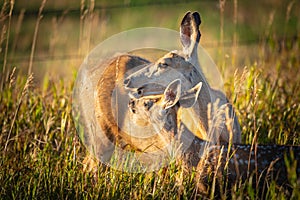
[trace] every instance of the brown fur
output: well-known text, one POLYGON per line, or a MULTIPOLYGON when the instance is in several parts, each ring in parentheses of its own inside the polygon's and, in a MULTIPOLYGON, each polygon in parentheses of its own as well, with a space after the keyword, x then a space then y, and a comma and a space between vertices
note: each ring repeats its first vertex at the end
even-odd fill
POLYGON ((111 142, 117 145, 122 148, 134 149, 141 152, 150 152, 157 151, 161 149, 165 146, 165 142, 161 140, 159 136, 156 134, 151 137, 145 138, 141 137, 141 138, 131 136, 126 133, 119 128, 116 122, 112 112, 111 97, 114 89, 118 83, 118 81, 123 81, 125 73, 134 68, 144 64, 148 63, 148 61, 136 56, 130 55, 121 55, 111 60, 100 78, 96 90, 96 97, 95 112, 97 121, 105 135, 106 135, 111 142))

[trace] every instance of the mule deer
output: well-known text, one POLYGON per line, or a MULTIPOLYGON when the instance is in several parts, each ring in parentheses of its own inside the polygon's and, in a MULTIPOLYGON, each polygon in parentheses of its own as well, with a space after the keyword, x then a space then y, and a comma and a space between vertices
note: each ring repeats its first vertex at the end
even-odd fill
POLYGON ((186 91, 190 89, 200 82, 203 83, 201 94, 202 98, 198 100, 194 107, 191 107, 182 111, 182 122, 186 124, 194 134, 203 139, 212 141, 213 142, 229 142, 230 138, 235 143, 241 143, 241 133, 239 124, 233 108, 223 93, 210 87, 203 73, 198 61, 197 49, 200 38, 200 33, 199 28, 201 21, 199 13, 195 12, 194 13, 188 12, 184 17, 181 23, 180 35, 183 51, 181 52, 172 52, 168 53, 156 62, 152 63, 130 75, 124 80, 125 87, 131 96, 136 99, 162 93, 170 81, 177 79, 181 79, 181 90, 186 91), (226 109, 232 121, 231 133, 225 128, 225 121, 226 109), (208 104, 218 102, 217 110, 211 109, 210 114, 208 111, 208 104), (209 126, 208 114, 213 117, 214 125, 209 126))
MULTIPOLYGON (((216 177, 219 181, 223 178, 227 179, 230 185, 241 179, 244 180, 252 175, 257 175, 255 180, 259 187, 271 180, 275 180, 278 185, 284 185, 288 187, 288 177, 294 173, 300 176, 300 146, 261 145, 257 145, 253 148, 249 145, 222 143, 224 144, 215 144, 195 137, 193 141, 188 144, 189 146, 184 149, 182 153, 185 162, 191 167, 196 167, 198 172, 199 184, 200 189, 205 192, 209 177, 216 177), (293 162, 292 166, 288 167, 291 162, 293 162)), ((139 113, 134 112, 132 114, 145 115, 141 117, 148 118, 164 139, 169 142, 173 137, 185 146, 188 137, 189 138, 193 135, 183 122, 179 114, 184 107, 188 106, 193 106, 193 103, 202 98, 200 90, 203 86, 201 82, 190 90, 183 93, 181 91, 181 79, 177 79, 170 83, 162 94, 139 98, 140 99, 133 98, 129 105, 131 111, 140 110, 139 113)))
MULTIPOLYGON (((218 98, 220 99, 219 103, 224 107, 228 107, 230 111, 230 116, 234 119, 233 130, 233 142, 240 143, 240 128, 232 107, 228 102, 224 94, 209 87, 198 63, 197 52, 197 47, 200 37, 199 26, 201 22, 199 13, 188 12, 184 17, 181 24, 181 33, 180 37, 182 42, 184 54, 181 56, 175 53, 171 52, 159 60, 156 64, 152 64, 148 61, 140 57, 127 54, 119 55, 113 58, 108 62, 104 64, 106 68, 99 79, 95 92, 95 114, 99 125, 110 142, 117 143, 119 147, 133 149, 143 152, 147 149, 147 151, 155 151, 163 145, 161 140, 155 135, 149 138, 140 137, 135 137, 125 132, 118 125, 112 111, 114 107, 110 98, 114 92, 114 88, 118 85, 120 80, 131 80, 126 86, 131 87, 134 82, 138 85, 143 84, 143 91, 140 87, 138 92, 143 92, 143 96, 159 93, 165 90, 169 80, 173 80, 177 77, 181 77, 182 82, 187 82, 182 86, 182 90, 188 90, 198 82, 202 80, 203 84, 202 95, 204 99, 193 108, 188 108, 182 111, 182 115, 183 120, 193 133, 203 139, 217 141, 220 134, 222 140, 229 141, 229 133, 224 131, 221 135, 222 130, 219 128, 210 131, 208 125, 207 110, 207 106, 210 102, 214 102, 218 98), (132 81, 136 73, 126 79, 125 74, 129 71, 144 66, 142 71, 149 69, 148 64, 154 66, 158 64, 160 68, 165 68, 165 72, 171 69, 174 73, 166 78, 166 73, 159 77, 159 81, 168 80, 163 83, 155 84, 145 84, 149 81, 141 77, 139 84, 136 79, 132 81), (209 135, 208 132, 215 133, 209 135)), ((97 141, 102 138, 93 138, 89 136, 89 143, 94 142, 95 152, 101 152, 99 154, 107 154, 106 158, 112 153, 112 149, 107 152, 105 145, 97 145, 97 141)), ((149 123, 148 119, 144 119, 137 117, 134 123, 142 125, 149 123)), ((122 87, 120 92, 125 92, 122 87)), ((141 136, 142 132, 136 135, 141 136)), ((131 92, 135 88, 130 88, 131 92)))

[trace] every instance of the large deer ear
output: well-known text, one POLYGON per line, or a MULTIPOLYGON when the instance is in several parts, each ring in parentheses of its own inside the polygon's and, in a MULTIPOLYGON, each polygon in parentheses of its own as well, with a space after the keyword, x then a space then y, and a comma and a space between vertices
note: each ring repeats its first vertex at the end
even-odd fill
POLYGON ((163 97, 163 105, 164 109, 167 109, 172 107, 179 101, 181 94, 181 80, 179 79, 175 79, 177 80, 172 81, 167 87, 164 92, 163 97))
POLYGON ((199 82, 198 84, 189 90, 183 93, 181 97, 179 102, 181 107, 188 108, 194 106, 195 102, 196 103, 200 93, 202 86, 202 82, 199 82))
POLYGON ((182 20, 180 28, 180 37, 183 48, 183 52, 188 58, 191 57, 192 54, 194 50, 195 47, 196 49, 200 40, 201 35, 199 29, 201 22, 200 14, 197 12, 191 13, 190 11, 186 13, 182 20))

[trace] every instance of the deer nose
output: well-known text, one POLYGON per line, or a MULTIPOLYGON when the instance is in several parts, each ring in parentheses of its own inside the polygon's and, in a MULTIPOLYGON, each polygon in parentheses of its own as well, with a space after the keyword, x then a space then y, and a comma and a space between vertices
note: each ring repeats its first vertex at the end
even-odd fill
POLYGON ((128 78, 126 78, 123 83, 125 87, 128 87, 130 83, 130 79, 128 78))

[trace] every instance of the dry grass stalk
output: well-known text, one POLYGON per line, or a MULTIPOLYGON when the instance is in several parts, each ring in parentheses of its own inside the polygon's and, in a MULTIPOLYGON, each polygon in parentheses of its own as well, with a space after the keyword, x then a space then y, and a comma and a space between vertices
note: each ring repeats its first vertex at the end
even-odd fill
POLYGON ((94 10, 95 4, 94 0, 90 0, 90 2, 88 12, 88 16, 87 21, 88 19, 86 26, 87 26, 86 37, 86 49, 84 50, 88 51, 84 53, 88 53, 90 46, 91 37, 92 29, 92 24, 94 16, 94 10))
MULTIPOLYGON (((33 82, 33 74, 31 74, 27 79, 24 87, 17 103, 17 105, 12 122, 11 123, 8 135, 6 141, 4 149, 4 153, 7 149, 8 143, 12 140, 14 139, 12 138, 10 138, 13 128, 14 125, 23 100, 28 93, 30 87, 32 86, 33 82)), ((16 135, 16 139, 18 136, 19 135, 16 135)), ((12 82, 11 80, 10 82, 12 82)))
POLYGON ((226 0, 219 0, 220 16, 220 33, 219 50, 219 55, 221 59, 221 72, 224 73, 225 61, 223 57, 224 51, 224 15, 226 0))
POLYGON ((238 10, 238 0, 234 0, 234 14, 233 18, 234 26, 233 43, 232 52, 232 66, 235 66, 236 61, 237 47, 238 43, 237 45, 237 26, 238 10))
POLYGON ((19 38, 22 22, 23 22, 25 13, 25 9, 23 9, 25 8, 21 9, 20 14, 19 14, 15 30, 14 40, 12 46, 12 57, 14 57, 14 54, 16 50, 19 38))
POLYGON ((84 23, 84 19, 86 15, 87 11, 83 8, 85 8, 85 0, 81 0, 80 5, 80 25, 79 30, 80 28, 79 33, 79 42, 78 55, 81 55, 82 48, 81 48, 83 41, 83 32, 84 28, 83 27, 84 23))
MULTIPOLYGON (((259 129, 257 127, 255 122, 253 125, 254 134, 251 145, 250 152, 254 151, 255 167, 255 172, 259 172, 258 171, 257 168, 258 168, 257 155, 257 149, 258 143, 257 141, 258 137, 258 133, 259 129)), ((258 93, 258 89, 257 85, 258 75, 255 75, 253 82, 253 88, 252 92, 253 98, 251 103, 250 101, 250 106, 253 108, 250 110, 256 110, 255 108, 257 103, 258 93)), ((253 115, 254 121, 254 122, 258 121, 256 119, 256 115, 253 115)), ((259 174, 257 173, 256 174, 256 180, 258 180, 258 178, 259 174)), ((258 188, 258 181, 256 187, 258 188)), ((250 165, 248 165, 248 168, 250 168, 250 165)), ((249 162, 250 160, 250 155, 249 157, 249 162)), ((249 169, 248 171, 250 171, 249 169)), ((249 173, 248 174, 249 176, 249 173)))
POLYGON ((215 192, 216 188, 217 180, 219 175, 218 172, 220 168, 221 170, 222 160, 222 156, 224 148, 225 147, 221 147, 220 152, 220 154, 216 157, 217 161, 217 163, 215 164, 217 164, 215 169, 216 173, 213 174, 212 190, 211 191, 210 199, 214 199, 215 192))
POLYGON ((15 66, 10 74, 9 79, 9 88, 11 88, 15 81, 15 74, 16 68, 15 66))
POLYGON ((52 18, 52 30, 53 30, 50 37, 49 46, 49 53, 51 57, 54 57, 55 53, 55 45, 57 44, 58 38, 58 21, 56 16, 52 18))
POLYGON ((234 75, 234 83, 233 81, 234 87, 234 94, 235 94, 234 98, 234 102, 236 102, 240 94, 244 91, 243 86, 244 81, 245 83, 246 78, 249 74, 249 70, 247 66, 245 66, 243 70, 241 75, 238 74, 238 69, 235 70, 234 75))
POLYGON ((281 45, 282 45, 283 48, 286 44, 285 45, 286 41, 285 40, 287 39, 286 36, 287 38, 286 33, 287 35, 288 21, 290 20, 291 12, 292 9, 294 4, 295 4, 295 0, 292 0, 288 5, 286 11, 285 21, 284 28, 284 34, 283 36, 284 40, 283 40, 281 45))
POLYGON ((35 26, 34 34, 33 39, 31 50, 29 64, 28 71, 28 75, 29 77, 32 73, 32 70, 33 60, 36 44, 37 38, 40 22, 43 16, 42 17, 42 12, 45 6, 47 0, 43 0, 39 9, 38 16, 35 26))
POLYGON ((89 8, 85 9, 85 0, 81 0, 81 4, 80 11, 81 14, 80 19, 80 30, 79 43, 79 47, 78 54, 81 55, 79 56, 88 54, 90 46, 90 42, 91 38, 92 28, 94 16, 95 1, 94 0, 90 0, 89 3, 88 7, 89 8))
MULTIPOLYGON (((1 44, 4 42, 7 29, 7 26, 4 24, 1 30, 0 43, 1 44)), ((2 51, 2 49, 0 49, 0 54, 2 51)))
MULTIPOLYGON (((6 76, 4 79, 4 77, 6 73, 7 57, 8 52, 8 48, 10 32, 11 25, 11 21, 14 5, 14 0, 11 0, 10 3, 10 8, 8 16, 8 23, 6 31, 5 30, 6 36, 6 40, 4 53, 4 57, 2 73, 1 86, 0 91, 2 91, 4 83, 7 79, 6 76)), ((6 6, 4 5, 2 8, 3 8, 6 6)), ((3 14, 1 11, 1 15, 3 14)), ((5 31, 1 32, 4 33, 4 32, 5 31)), ((1 42, 2 44, 2 39, 1 42)))

